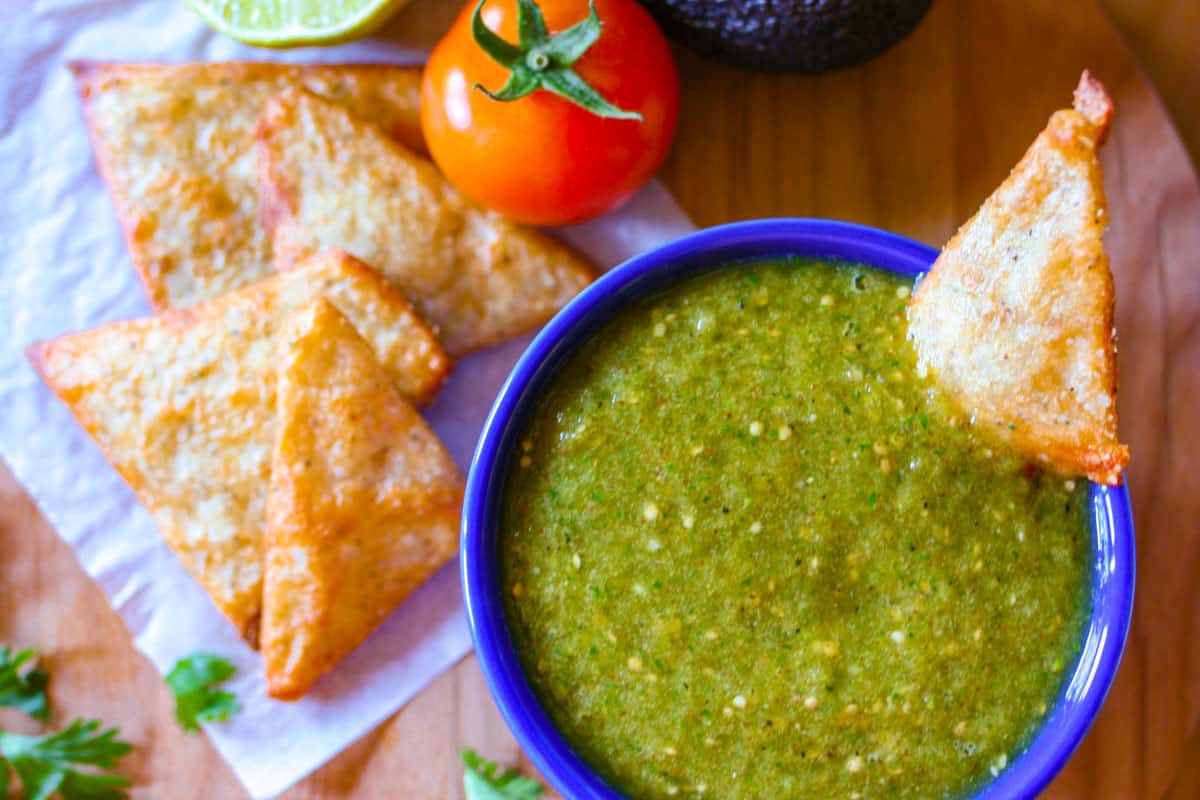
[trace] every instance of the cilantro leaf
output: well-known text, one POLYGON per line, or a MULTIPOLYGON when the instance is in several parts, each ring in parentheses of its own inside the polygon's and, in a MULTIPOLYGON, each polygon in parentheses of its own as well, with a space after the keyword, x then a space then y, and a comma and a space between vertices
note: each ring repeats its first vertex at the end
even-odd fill
POLYGON ((544 788, 533 780, 523 776, 513 769, 502 771, 498 765, 478 755, 473 749, 460 749, 460 756, 465 765, 464 778, 464 787, 467 800, 534 800, 543 794, 544 788))
POLYGON ((197 731, 199 722, 217 722, 226 720, 240 709, 233 694, 211 688, 233 677, 237 668, 226 659, 208 653, 195 653, 178 661, 166 677, 166 681, 174 695, 176 703, 175 714, 177 721, 186 732, 197 731))
POLYGON ((24 800, 46 800, 56 794, 64 800, 116 800, 127 797, 124 789, 129 783, 125 777, 109 773, 76 771, 75 766, 88 766, 106 770, 114 768, 119 760, 131 750, 131 745, 116 738, 119 731, 114 727, 97 732, 101 723, 96 720, 77 720, 61 732, 39 736, 26 736, 0 731, 0 790, 7 787, 9 765, 21 782, 24 800))
POLYGON ((12 654, 8 645, 1 645, 0 650, 0 706, 15 707, 34 718, 44 721, 48 718, 48 709, 45 691, 49 676, 44 670, 33 668, 22 671, 22 665, 36 657, 35 651, 28 649, 12 654))

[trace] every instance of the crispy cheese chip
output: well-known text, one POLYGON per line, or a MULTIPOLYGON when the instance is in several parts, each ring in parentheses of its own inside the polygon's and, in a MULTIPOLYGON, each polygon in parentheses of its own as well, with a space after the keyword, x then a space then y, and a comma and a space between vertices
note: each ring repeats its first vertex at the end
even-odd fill
POLYGON ((517 226, 467 200, 428 162, 340 107, 304 91, 291 91, 271 101, 257 133, 263 218, 273 233, 276 264, 283 269, 303 256, 331 246, 346 250, 374 266, 411 299, 425 318, 432 322, 447 349, 454 357, 522 333, 544 322, 592 279, 592 269, 585 261, 541 233, 517 226))
POLYGON ((418 113, 419 71, 415 68, 374 65, 297 66, 265 63, 141 64, 82 62, 73 64, 99 166, 114 199, 134 265, 154 306, 158 309, 187 307, 268 276, 272 261, 269 239, 259 221, 253 129, 269 98, 291 85, 304 87, 354 111, 390 135, 417 148, 421 142, 418 113))
POLYGON ((315 297, 325 297, 343 311, 367 338, 402 392, 417 400, 429 400, 444 378, 449 362, 435 339, 407 302, 366 267, 342 254, 332 253, 238 291, 191 308, 108 325, 30 347, 31 360, 149 510, 174 552, 248 641, 254 643, 261 604, 262 532, 276 417, 276 381, 278 345, 284 321, 307 308, 315 297))
POLYGON ((910 334, 922 366, 931 372, 937 384, 987 433, 1055 471, 1115 486, 1121 482, 1129 451, 1117 440, 1116 365, 1113 321, 1114 291, 1108 258, 1101 243, 1107 213, 1097 152, 1107 133, 1113 107, 1102 86, 1085 72, 1076 91, 1074 109, 1058 111, 1010 175, 946 246, 911 298, 909 309, 910 334))
POLYGON ((283 343, 279 359, 278 424, 267 507, 262 643, 270 697, 299 699, 317 679, 362 642, 409 595, 455 553, 462 492, 462 476, 441 443, 402 394, 368 345, 334 306, 319 298, 309 312, 300 316, 283 343))

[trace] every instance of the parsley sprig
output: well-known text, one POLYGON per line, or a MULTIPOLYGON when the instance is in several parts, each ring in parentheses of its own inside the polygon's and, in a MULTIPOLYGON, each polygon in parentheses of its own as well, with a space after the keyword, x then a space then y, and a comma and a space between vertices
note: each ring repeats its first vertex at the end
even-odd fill
POLYGON ((166 677, 166 682, 174 695, 176 703, 175 712, 176 718, 181 727, 188 732, 197 731, 199 722, 213 722, 224 721, 239 710, 234 694, 213 688, 231 678, 236 672, 236 667, 226 659, 208 653, 195 653, 178 661, 166 677))
POLYGON ((21 650, 13 654, 9 646, 0 644, 0 706, 14 707, 34 718, 44 722, 48 717, 48 708, 45 691, 49 676, 44 670, 37 668, 25 668, 37 659, 35 652, 30 649, 21 650))
MULTIPOLYGON (((44 800, 56 796, 66 800, 118 800, 126 797, 127 778, 106 771, 115 768, 119 760, 131 750, 131 746, 118 738, 118 729, 114 727, 102 730, 98 720, 77 720, 61 731, 42 735, 23 735, 0 730, 0 798, 7 797, 13 772, 21 784, 21 800, 44 800), (79 767, 92 768, 82 772, 79 767)), ((43 722, 50 716, 45 691, 49 676, 45 671, 31 666, 36 659, 36 652, 26 649, 15 653, 6 645, 0 645, 0 706, 14 707, 43 722)))
POLYGON ((7 789, 9 766, 19 778, 25 800, 46 800, 57 793, 64 800, 116 800, 127 797, 124 788, 130 782, 123 776, 109 773, 77 771, 76 766, 90 766, 102 770, 114 769, 118 760, 131 750, 131 746, 117 738, 118 729, 100 730, 101 723, 96 720, 77 720, 61 732, 37 736, 26 736, 0 731, 0 761, 6 762, 0 774, 0 797, 7 789))
POLYGON ((473 749, 460 749, 460 756, 465 765, 464 778, 464 789, 467 800, 535 800, 543 794, 544 788, 535 781, 523 776, 514 769, 504 770, 498 765, 478 755, 473 749))

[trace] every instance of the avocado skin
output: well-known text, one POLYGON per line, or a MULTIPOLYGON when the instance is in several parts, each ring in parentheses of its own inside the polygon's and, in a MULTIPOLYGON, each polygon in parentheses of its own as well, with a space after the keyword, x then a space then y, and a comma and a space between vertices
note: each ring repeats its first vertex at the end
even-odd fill
POLYGON ((766 71, 816 73, 853 66, 871 59, 911 33, 929 9, 933 0, 640 0, 671 36, 703 55, 751 69, 766 71))

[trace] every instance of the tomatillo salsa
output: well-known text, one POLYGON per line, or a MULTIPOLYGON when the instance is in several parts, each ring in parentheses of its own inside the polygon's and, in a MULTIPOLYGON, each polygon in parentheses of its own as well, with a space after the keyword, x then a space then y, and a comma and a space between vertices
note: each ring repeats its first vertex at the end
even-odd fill
POLYGON ((589 341, 559 373, 531 421, 511 465, 502 513, 501 575, 510 627, 530 683, 569 742, 598 773, 632 798, 952 798, 998 775, 1021 750, 1060 691, 1078 653, 1089 604, 1086 484, 1041 473, 980 441, 918 372, 903 318, 910 281, 865 266, 793 260, 730 265, 630 308, 589 341))

